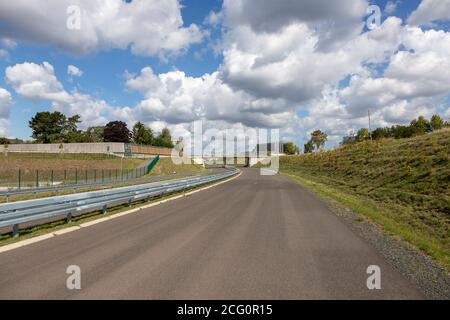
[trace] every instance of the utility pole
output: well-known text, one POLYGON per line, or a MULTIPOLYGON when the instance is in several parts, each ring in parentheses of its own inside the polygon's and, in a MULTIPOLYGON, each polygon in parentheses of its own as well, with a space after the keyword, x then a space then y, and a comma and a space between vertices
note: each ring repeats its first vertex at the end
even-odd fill
POLYGON ((371 117, 370 108, 368 111, 369 128, 369 136, 371 141, 372 141, 371 126, 371 117))

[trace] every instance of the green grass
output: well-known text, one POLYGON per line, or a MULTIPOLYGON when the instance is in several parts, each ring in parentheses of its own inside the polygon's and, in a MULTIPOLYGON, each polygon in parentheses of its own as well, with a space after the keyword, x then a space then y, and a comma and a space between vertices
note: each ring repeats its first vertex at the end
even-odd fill
POLYGON ((450 166, 449 162, 450 152, 450 130, 446 130, 410 139, 369 142, 343 147, 331 151, 307 155, 284 157, 280 158, 280 171, 324 197, 335 200, 379 225, 391 234, 398 236, 426 252, 444 267, 450 270, 450 245, 449 241, 450 229, 450 166))
POLYGON ((176 174, 191 174, 200 173, 205 170, 202 165, 190 164, 183 164, 179 165, 174 163, 171 158, 161 158, 157 164, 152 171, 150 175, 153 176, 167 175, 176 174))
POLYGON ((123 159, 109 155, 91 154, 51 154, 17 153, 0 153, 0 187, 8 188, 13 188, 18 187, 20 177, 21 186, 26 187, 35 187, 38 183, 42 186, 50 186, 53 181, 59 184, 71 184, 84 183, 87 177, 88 182, 99 181, 103 179, 109 180, 109 175, 114 176, 123 172, 131 171, 129 173, 141 164, 143 160, 127 158, 123 159))

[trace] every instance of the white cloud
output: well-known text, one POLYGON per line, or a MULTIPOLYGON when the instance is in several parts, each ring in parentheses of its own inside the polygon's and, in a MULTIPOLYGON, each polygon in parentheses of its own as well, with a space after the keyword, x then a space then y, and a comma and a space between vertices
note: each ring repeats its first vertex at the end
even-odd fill
POLYGON ((82 54, 115 48, 125 49, 129 47, 134 54, 146 56, 155 56, 164 57, 178 54, 188 48, 190 44, 200 42, 203 37, 203 33, 196 24, 184 27, 181 12, 181 6, 178 0, 135 0, 129 3, 122 0, 50 0, 42 2, 31 2, 27 0, 0 1, 0 17, 3 27, 0 35, 18 41, 28 41, 40 44, 52 44, 67 51, 77 54, 82 54), (77 5, 81 10, 81 30, 71 30, 66 27, 66 22, 68 17, 67 8, 72 5, 77 5))
POLYGON ((262 32, 275 33, 292 24, 305 23, 312 29, 317 30, 317 34, 319 39, 318 46, 324 49, 334 48, 336 44, 343 40, 348 39, 360 33, 363 27, 362 18, 366 13, 366 10, 369 4, 367 0, 343 0, 339 1, 317 0, 306 0, 302 1, 290 0, 281 0, 277 1, 267 0, 225 0, 223 4, 223 12, 225 23, 228 27, 234 28, 246 25, 251 27, 254 32, 262 32))
POLYGON ((397 18, 388 18, 380 28, 363 34, 347 42, 337 50, 330 52, 323 52, 316 50, 319 39, 315 32, 303 24, 292 24, 276 33, 256 33, 248 27, 239 27, 228 33, 225 40, 227 48, 224 52, 224 62, 221 69, 225 81, 235 88, 245 90, 259 97, 272 98, 281 98, 297 103, 302 103, 319 96, 326 85, 335 85, 349 74, 362 71, 364 63, 379 63, 385 61, 387 57, 397 49, 401 30, 401 21, 397 18))
POLYGON ((5 75, 5 79, 8 84, 15 89, 16 92, 22 96, 33 101, 50 101, 52 109, 60 111, 70 116, 76 114, 80 114, 82 122, 81 127, 85 128, 89 126, 106 124, 112 115, 120 115, 119 108, 112 107, 107 102, 93 98, 87 94, 82 94, 76 91, 70 92, 66 91, 55 75, 53 66, 47 62, 40 64, 26 62, 21 64, 17 64, 6 68, 5 75))
POLYGON ((12 104, 12 99, 11 95, 6 89, 0 88, 0 136, 4 136, 8 135, 9 127, 10 108, 12 104))
POLYGON ((77 67, 73 65, 68 65, 67 70, 67 74, 70 76, 74 76, 81 77, 83 75, 83 71, 81 70, 77 67))
POLYGON ((141 70, 140 74, 127 80, 127 88, 141 92, 146 98, 138 104, 133 112, 136 118, 148 122, 162 121, 172 124, 188 123, 195 120, 203 119, 209 121, 226 121, 230 123, 241 123, 248 126, 263 126, 273 127, 282 125, 294 117, 293 110, 287 111, 284 104, 278 108, 276 106, 278 102, 267 99, 258 99, 244 92, 234 90, 219 78, 219 73, 207 74, 198 78, 186 76, 184 72, 176 71, 155 75, 149 66, 141 70))
MULTIPOLYGON (((450 33, 442 30, 426 30, 406 25, 398 17, 389 17, 377 28, 363 33, 362 25, 368 1, 347 1, 347 6, 328 2, 326 7, 322 0, 310 1, 226 0, 220 12, 210 14, 206 21, 214 26, 223 22, 223 37, 219 47, 225 59, 217 71, 194 78, 178 70, 156 75, 151 67, 145 67, 136 74, 127 73, 126 88, 141 93, 143 98, 135 106, 113 107, 106 102, 78 92, 67 92, 56 77, 52 66, 47 63, 40 64, 26 63, 7 68, 6 80, 18 93, 30 99, 51 101, 53 108, 71 114, 82 114, 83 122, 91 125, 115 119, 123 120, 131 124, 139 119, 159 130, 166 126, 181 133, 189 129, 189 121, 205 119, 205 126, 215 128, 280 127, 283 137, 295 137, 300 142, 314 129, 326 130, 335 143, 352 128, 367 127, 367 110, 371 108, 373 125, 382 126, 407 122, 421 114, 428 116, 435 112, 444 115, 449 107, 444 105, 450 94, 450 33), (299 118, 299 112, 307 114, 299 118)), ((117 28, 102 34, 101 39, 114 38, 108 46, 131 45, 117 28)), ((135 53, 148 50, 135 46, 135 53)), ((92 48, 107 48, 98 42, 92 48)), ((397 2, 393 2, 385 10, 390 11, 397 2)), ((142 31, 135 39, 141 39, 142 31)))
POLYGON ((422 0, 418 8, 412 13, 408 19, 408 23, 411 25, 421 25, 430 23, 434 21, 443 20, 450 20, 450 0, 422 0))
POLYGON ((11 67, 7 67, 5 71, 5 79, 8 84, 15 89, 17 93, 29 99, 36 101, 42 100, 67 101, 70 99, 70 95, 65 91, 61 83, 57 79, 55 75, 53 66, 49 62, 44 62, 40 65, 26 62, 11 67))

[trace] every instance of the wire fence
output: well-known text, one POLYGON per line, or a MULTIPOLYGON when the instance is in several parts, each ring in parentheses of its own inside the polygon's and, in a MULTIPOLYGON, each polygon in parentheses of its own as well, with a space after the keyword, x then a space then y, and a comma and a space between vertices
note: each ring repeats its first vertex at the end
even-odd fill
POLYGON ((124 181, 124 182, 142 177, 147 174, 147 168, 142 167, 133 169, 101 169, 83 170, 77 169, 55 170, 28 170, 24 169, 3 171, 0 170, 0 190, 36 188, 42 188, 56 186, 60 186, 75 185, 93 183, 102 183, 124 181))

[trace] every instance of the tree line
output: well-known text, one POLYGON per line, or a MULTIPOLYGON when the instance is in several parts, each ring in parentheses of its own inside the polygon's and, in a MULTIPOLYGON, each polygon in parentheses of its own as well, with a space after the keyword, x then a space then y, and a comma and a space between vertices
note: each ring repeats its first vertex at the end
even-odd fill
MULTIPOLYGON (((55 112, 38 112, 29 122, 29 126, 32 131, 32 137, 35 143, 84 143, 107 142, 136 143, 134 144, 173 148, 174 146, 169 128, 164 128, 159 134, 155 135, 154 131, 149 127, 140 122, 135 123, 131 131, 125 122, 119 121, 112 121, 103 126, 90 127, 86 130, 80 130, 78 126, 81 117, 77 115, 69 117, 56 110, 55 112)), ((24 142, 20 140, 12 141, 5 138, 0 138, 0 144, 17 143, 24 142)))
POLYGON ((366 128, 362 128, 354 135, 345 136, 341 144, 344 145, 360 142, 372 139, 377 140, 388 138, 393 138, 398 139, 409 138, 426 134, 435 131, 440 130, 446 127, 450 127, 450 121, 445 121, 438 115, 433 115, 429 121, 424 116, 420 116, 416 119, 412 120, 409 125, 397 125, 389 127, 381 127, 376 129, 371 132, 366 128))

